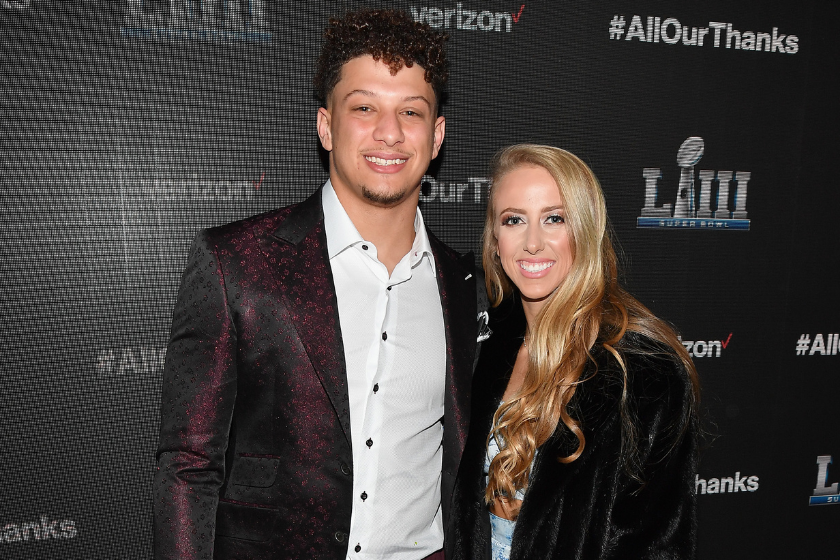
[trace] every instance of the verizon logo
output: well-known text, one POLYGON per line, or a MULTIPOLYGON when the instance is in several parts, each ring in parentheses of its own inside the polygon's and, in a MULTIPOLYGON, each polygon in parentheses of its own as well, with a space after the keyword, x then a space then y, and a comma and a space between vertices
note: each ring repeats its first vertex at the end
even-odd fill
POLYGON ((415 21, 425 23, 434 28, 453 29, 468 31, 480 31, 511 32, 514 25, 519 22, 525 10, 525 4, 520 5, 516 12, 495 12, 487 10, 467 9, 459 2, 454 8, 422 7, 410 7, 410 11, 415 21))

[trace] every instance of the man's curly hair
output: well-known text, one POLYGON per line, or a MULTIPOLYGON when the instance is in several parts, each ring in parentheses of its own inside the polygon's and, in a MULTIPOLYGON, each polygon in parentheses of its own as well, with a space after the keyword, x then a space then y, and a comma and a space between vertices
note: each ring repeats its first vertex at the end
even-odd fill
POLYGON ((429 25, 413 21, 410 15, 403 11, 387 9, 369 9, 345 14, 342 18, 330 18, 328 27, 324 30, 324 42, 317 64, 314 82, 316 95, 324 106, 340 78, 343 65, 354 58, 367 55, 389 66, 391 74, 395 75, 403 66, 412 67, 415 63, 425 70, 425 79, 433 88, 438 106, 442 101, 449 72, 445 49, 446 35, 432 30, 429 25))

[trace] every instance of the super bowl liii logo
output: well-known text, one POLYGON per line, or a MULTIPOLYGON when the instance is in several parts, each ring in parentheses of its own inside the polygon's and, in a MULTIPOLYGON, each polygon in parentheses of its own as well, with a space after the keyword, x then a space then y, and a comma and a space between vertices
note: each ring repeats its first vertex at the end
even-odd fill
POLYGON ((840 504, 840 493, 838 493, 838 481, 828 485, 829 474, 828 467, 832 462, 832 456, 829 455, 817 456, 817 462, 818 470, 816 484, 812 495, 809 500, 809 505, 823 505, 840 504))
POLYGON ((662 174, 660 168, 643 168, 645 183, 645 203, 637 220, 637 228, 668 228, 749 230, 750 224, 746 213, 747 188, 751 175, 748 171, 728 171, 700 170, 695 178, 695 166, 704 155, 704 140, 699 137, 689 137, 681 145, 677 154, 677 164, 682 169, 674 203, 666 203, 661 184, 662 174), (699 196, 695 187, 699 179, 699 196))

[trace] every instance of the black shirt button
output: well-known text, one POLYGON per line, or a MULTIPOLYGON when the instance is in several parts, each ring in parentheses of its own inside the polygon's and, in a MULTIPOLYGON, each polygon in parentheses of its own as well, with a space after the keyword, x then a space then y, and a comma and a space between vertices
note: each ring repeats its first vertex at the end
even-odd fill
POLYGON ((346 475, 350 475, 351 474, 351 470, 350 466, 345 463, 341 463, 340 468, 341 472, 346 475))
POLYGON ((368 496, 366 492, 363 491, 360 497, 361 497, 362 501, 364 501, 366 500, 368 496))
POLYGON ((366 442, 366 444, 369 448, 372 447, 373 443, 373 440, 369 438, 366 442))
POLYGON ((369 247, 367 246, 369 245, 363 244, 362 247, 363 250, 367 251, 369 247))
POLYGON ((389 291, 393 290, 392 289, 392 286, 388 286, 387 289, 389 291))
POLYGON ((361 547, 358 543, 354 548, 355 552, 359 553, 361 551, 361 547))
POLYGON ((378 392, 379 388, 379 386, 377 382, 373 387, 373 392, 376 393, 378 392))
POLYGON ((345 538, 346 538, 346 534, 340 531, 339 531, 334 534, 334 538, 336 542, 340 543, 344 542, 345 538))
POLYGON ((383 332, 382 335, 382 340, 385 341, 387 340, 387 332, 383 332))

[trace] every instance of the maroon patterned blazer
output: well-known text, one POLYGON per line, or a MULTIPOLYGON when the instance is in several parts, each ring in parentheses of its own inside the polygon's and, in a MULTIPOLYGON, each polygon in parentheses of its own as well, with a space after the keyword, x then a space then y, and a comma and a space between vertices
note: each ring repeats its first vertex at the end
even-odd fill
MULTIPOLYGON (((334 285, 327 254, 320 190, 302 203, 197 234, 178 294, 164 372, 160 440, 154 484, 155 558, 203 559, 346 558, 351 511, 353 470, 346 371, 334 285)), ((453 486, 468 431, 471 380, 477 335, 476 280, 472 255, 460 257, 430 234, 446 330, 447 356, 442 478, 442 505, 445 525, 448 521, 453 486)))

